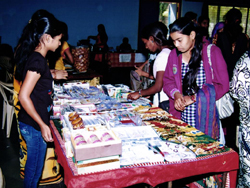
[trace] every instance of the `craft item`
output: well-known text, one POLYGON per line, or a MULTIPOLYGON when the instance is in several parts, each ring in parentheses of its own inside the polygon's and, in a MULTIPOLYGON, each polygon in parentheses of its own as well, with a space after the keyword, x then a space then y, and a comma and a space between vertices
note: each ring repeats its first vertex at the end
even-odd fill
POLYGON ((115 139, 109 134, 111 133, 105 132, 106 133, 102 134, 102 138, 101 136, 102 141, 110 141, 115 139))

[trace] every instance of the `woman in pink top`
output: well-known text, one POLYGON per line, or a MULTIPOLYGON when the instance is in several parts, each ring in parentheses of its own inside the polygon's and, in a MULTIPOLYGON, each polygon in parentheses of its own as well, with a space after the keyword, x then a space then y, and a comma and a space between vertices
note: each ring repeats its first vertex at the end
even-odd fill
POLYGON ((196 98, 198 91, 202 89, 207 84, 213 85, 215 92, 215 97, 214 101, 222 97, 229 89, 229 79, 227 71, 227 67, 223 57, 219 48, 213 45, 210 51, 210 55, 212 63, 212 68, 210 65, 208 60, 207 49, 208 43, 203 41, 202 36, 197 30, 196 24, 186 18, 178 18, 170 27, 170 35, 176 48, 172 50, 169 56, 167 65, 163 79, 164 84, 163 87, 164 92, 169 96, 170 104, 169 112, 176 117, 193 126, 196 127, 196 98))

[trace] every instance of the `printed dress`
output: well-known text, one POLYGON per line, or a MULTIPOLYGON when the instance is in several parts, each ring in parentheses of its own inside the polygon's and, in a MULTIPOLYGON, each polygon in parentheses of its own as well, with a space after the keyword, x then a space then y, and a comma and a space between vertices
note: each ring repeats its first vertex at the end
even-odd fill
POLYGON ((250 59, 247 51, 239 60, 236 65, 233 74, 232 80, 230 84, 230 93, 233 98, 238 102, 240 108, 240 112, 239 116, 240 124, 238 137, 239 145, 239 150, 240 166, 238 178, 238 187, 241 188, 250 187, 250 146, 250 115, 249 117, 250 111, 250 59))

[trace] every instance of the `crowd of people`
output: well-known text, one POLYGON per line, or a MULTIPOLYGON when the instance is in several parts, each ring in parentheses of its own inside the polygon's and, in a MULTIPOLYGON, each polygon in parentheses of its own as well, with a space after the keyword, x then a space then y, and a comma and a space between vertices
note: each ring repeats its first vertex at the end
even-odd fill
MULTIPOLYGON (((200 16, 197 21, 197 14, 190 12, 186 13, 184 17, 179 18, 169 25, 169 29, 161 22, 155 22, 148 25, 141 31, 141 38, 149 52, 157 54, 153 62, 152 71, 148 72, 143 71, 141 67, 135 67, 138 75, 155 81, 150 87, 133 92, 128 95, 128 99, 132 100, 153 95, 153 103, 185 122, 203 131, 210 136, 224 144, 234 147, 236 136, 236 126, 240 122, 239 135, 239 148, 240 160, 239 187, 247 187, 250 182, 249 168, 250 164, 250 145, 249 127, 250 123, 249 112, 249 81, 250 61, 249 40, 247 35, 243 33, 241 25, 242 13, 237 9, 233 8, 226 13, 224 22, 220 22, 215 25, 211 37, 208 32, 209 22, 209 17, 204 15, 200 16), (225 120, 220 120, 216 110, 216 101, 229 92, 236 102, 234 114, 225 120), (206 111, 208 116, 212 114, 211 119, 204 125, 199 124, 204 116, 201 111, 206 111), (210 105, 205 105, 208 100, 210 105), (167 38, 169 32, 171 37, 167 38)), ((65 60, 70 64, 74 63, 67 40, 67 25, 57 19, 50 13, 45 10, 38 10, 33 15, 30 21, 25 27, 15 49, 13 61, 16 65, 13 65, 14 83, 18 83, 15 89, 19 94, 15 104, 21 106, 18 115, 18 124, 20 132, 20 140, 25 141, 25 149, 28 154, 25 169, 24 187, 37 187, 42 174, 47 147, 47 143, 54 142, 49 127, 49 115, 52 108, 52 79, 68 79, 64 64, 65 60), (53 68, 49 67, 53 62, 53 68)), ((104 25, 99 24, 97 36, 89 36, 88 40, 95 39, 94 51, 108 51, 107 36, 104 25)), ((126 36, 118 49, 122 52, 127 52, 132 49, 126 36)))
MULTIPOLYGON (((218 22, 213 29, 211 37, 208 32, 209 22, 209 17, 205 15, 200 16, 197 21, 197 14, 192 12, 188 12, 182 17, 176 20, 169 25, 170 40, 173 45, 173 50, 170 44, 165 47, 163 42, 158 39, 160 35, 155 31, 154 24, 146 25, 149 35, 141 38, 146 48, 152 52, 157 52, 158 54, 154 63, 153 70, 154 74, 145 73, 135 66, 136 72, 141 76, 148 77, 155 80, 155 85, 149 88, 137 91, 133 93, 129 94, 128 98, 133 100, 143 96, 153 95, 158 96, 162 91, 166 95, 165 99, 169 99, 168 106, 164 109, 176 117, 204 132, 213 138, 239 151, 240 159, 240 166, 238 182, 238 187, 248 187, 250 182, 249 170, 250 162, 250 147, 249 126, 250 122, 249 113, 249 72, 250 64, 249 40, 248 35, 244 34, 241 26, 242 14, 239 9, 233 8, 226 13, 224 22, 218 22), (216 105, 216 101, 223 97, 228 92, 236 102, 234 105, 234 113, 230 116, 224 119, 219 119, 218 113, 216 105), (238 137, 236 138, 236 127, 240 125, 238 137), (205 125, 199 122, 206 121, 205 125), (237 139, 239 143, 237 148, 236 143, 237 139), (157 49, 152 45, 156 43, 157 49), (204 120, 208 116, 212 118, 204 120), (150 33, 150 29, 155 32, 150 33), (202 112, 208 112, 204 115, 202 112), (164 51, 164 58, 159 58, 163 56, 164 51)), ((161 99, 155 105, 161 107, 161 99)))

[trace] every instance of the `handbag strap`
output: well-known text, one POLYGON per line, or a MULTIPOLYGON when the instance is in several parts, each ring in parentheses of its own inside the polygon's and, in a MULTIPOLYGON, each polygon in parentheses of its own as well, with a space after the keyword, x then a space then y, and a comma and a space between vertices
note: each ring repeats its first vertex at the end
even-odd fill
POLYGON ((213 71, 211 57, 211 48, 213 44, 209 44, 207 47, 207 51, 208 61, 210 65, 212 75, 212 79, 214 79, 213 71))

